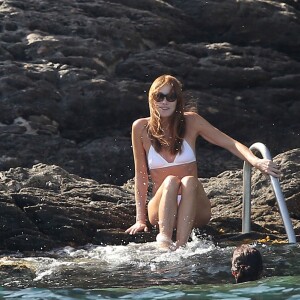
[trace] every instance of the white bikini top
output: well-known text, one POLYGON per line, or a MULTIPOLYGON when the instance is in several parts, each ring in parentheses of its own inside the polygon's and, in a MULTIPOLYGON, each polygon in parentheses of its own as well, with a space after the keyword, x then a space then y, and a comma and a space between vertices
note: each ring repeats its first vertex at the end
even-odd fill
POLYGON ((190 163, 196 161, 196 157, 194 152, 190 145, 185 141, 187 140, 183 140, 181 153, 178 152, 173 162, 169 162, 165 159, 156 151, 152 145, 150 147, 148 154, 148 165, 150 170, 152 169, 156 169, 174 166, 190 163))

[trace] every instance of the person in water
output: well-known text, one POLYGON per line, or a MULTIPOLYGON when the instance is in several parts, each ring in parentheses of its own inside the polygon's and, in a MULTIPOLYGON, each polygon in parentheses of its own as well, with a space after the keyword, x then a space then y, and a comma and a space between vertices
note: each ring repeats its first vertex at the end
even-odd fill
POLYGON ((232 260, 232 265, 231 270, 236 282, 236 283, 240 283, 250 281, 254 281, 260 278, 262 274, 263 268, 263 262, 261 254, 257 249, 249 245, 243 244, 235 249, 233 253, 232 260))
POLYGON ((148 96, 151 117, 141 118, 135 121, 132 126, 132 141, 135 169, 136 223, 125 231, 131 235, 141 231, 149 231, 146 222, 148 213, 148 219, 151 224, 160 228, 156 239, 162 247, 174 247, 172 239, 173 230, 176 229, 175 249, 186 244, 193 228, 199 227, 207 224, 211 217, 211 207, 210 202, 197 175, 197 164, 195 152, 196 137, 200 136, 211 143, 225 148, 241 159, 247 161, 253 166, 264 173, 278 177, 279 173, 278 167, 270 160, 258 158, 244 145, 230 137, 213 126, 206 120, 198 114, 194 112, 185 111, 185 104, 180 81, 175 77, 168 75, 163 75, 154 80, 150 88, 148 96), (150 173, 152 184, 152 197, 146 208, 148 185, 148 169, 150 173))

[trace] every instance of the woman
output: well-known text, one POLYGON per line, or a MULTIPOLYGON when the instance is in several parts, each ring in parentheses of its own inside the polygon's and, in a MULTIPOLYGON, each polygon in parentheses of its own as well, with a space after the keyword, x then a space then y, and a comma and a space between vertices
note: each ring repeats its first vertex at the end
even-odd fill
POLYGON ((243 244, 235 249, 233 253, 232 260, 232 266, 231 270, 236 282, 236 283, 240 283, 248 281, 254 281, 260 278, 262 274, 263 268, 262 256, 259 251, 255 248, 245 244, 243 244))
POLYGON ((150 117, 136 120, 132 127, 132 140, 135 168, 136 223, 125 231, 130 234, 134 234, 140 231, 148 231, 146 223, 147 215, 146 205, 148 185, 148 168, 149 170, 153 186, 152 191, 153 196, 148 205, 148 218, 151 224, 159 227, 158 241, 162 247, 172 247, 173 243, 172 239, 173 229, 176 228, 176 239, 175 248, 185 245, 193 228, 205 225, 209 222, 211 215, 211 206, 201 183, 198 179, 195 151, 196 138, 200 136, 212 143, 227 149, 240 158, 246 161, 263 172, 278 177, 279 172, 276 166, 272 161, 258 158, 245 146, 220 131, 195 112, 185 112, 181 84, 175 77, 168 75, 162 75, 153 82, 149 91, 149 97, 150 117))

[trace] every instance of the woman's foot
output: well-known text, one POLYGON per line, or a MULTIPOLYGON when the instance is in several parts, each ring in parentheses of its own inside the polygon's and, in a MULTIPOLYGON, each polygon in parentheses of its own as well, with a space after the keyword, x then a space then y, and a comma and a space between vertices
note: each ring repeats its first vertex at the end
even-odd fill
POLYGON ((171 239, 166 236, 166 235, 159 233, 156 238, 157 243, 159 248, 163 250, 176 250, 176 247, 171 239))

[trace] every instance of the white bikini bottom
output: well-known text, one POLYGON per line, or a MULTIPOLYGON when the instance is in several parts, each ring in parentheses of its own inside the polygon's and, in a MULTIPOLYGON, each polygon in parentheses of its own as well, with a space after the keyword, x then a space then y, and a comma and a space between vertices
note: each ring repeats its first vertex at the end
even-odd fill
POLYGON ((182 195, 177 195, 177 199, 178 207, 181 201, 182 195))

